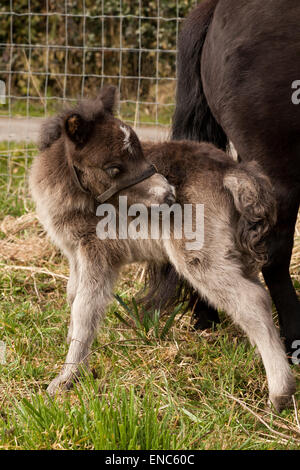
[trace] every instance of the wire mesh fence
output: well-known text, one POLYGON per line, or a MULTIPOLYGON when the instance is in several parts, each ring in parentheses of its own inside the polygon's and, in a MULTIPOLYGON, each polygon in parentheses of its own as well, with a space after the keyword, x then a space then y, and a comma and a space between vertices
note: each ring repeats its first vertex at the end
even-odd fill
POLYGON ((173 104, 176 74, 176 46, 180 22, 190 9, 196 4, 195 0, 129 0, 81 0, 77 1, 67 0, 61 2, 49 0, 6 0, 0 9, 0 47, 1 51, 0 68, 1 79, 6 83, 7 104, 1 107, 1 115, 8 117, 19 115, 28 117, 46 115, 56 110, 58 105, 91 94, 107 83, 115 84, 120 89, 121 103, 120 115, 133 124, 140 123, 152 125, 168 125, 173 104))
POLYGON ((10 181, 26 173, 31 154, 36 150, 32 144, 37 138, 41 118, 56 113, 64 104, 75 102, 79 97, 94 96, 102 85, 113 84, 118 87, 120 94, 120 117, 135 127, 143 125, 156 130, 169 127, 174 106, 176 79, 176 46, 181 21, 198 2, 193 0, 3 0, 0 7, 0 178, 4 177, 6 188, 11 186, 10 181), (24 169, 19 165, 24 158, 24 169))

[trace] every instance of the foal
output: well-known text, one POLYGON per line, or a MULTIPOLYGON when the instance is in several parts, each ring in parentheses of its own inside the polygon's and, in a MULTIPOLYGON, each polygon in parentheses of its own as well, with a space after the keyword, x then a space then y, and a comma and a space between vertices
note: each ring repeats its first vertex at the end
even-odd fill
POLYGON ((209 143, 175 142, 159 144, 145 144, 143 149, 132 129, 113 117, 115 89, 110 87, 103 90, 95 101, 86 101, 50 120, 43 127, 41 139, 41 155, 35 159, 30 176, 30 184, 40 220, 52 239, 68 258, 70 265, 70 276, 67 290, 71 311, 71 321, 68 335, 69 349, 63 371, 48 385, 48 392, 53 395, 59 387, 69 388, 79 372, 80 366, 85 363, 99 320, 103 317, 120 269, 124 264, 142 261, 161 263, 171 262, 181 277, 188 281, 199 294, 216 308, 224 309, 246 333, 252 343, 256 345, 261 355, 268 379, 270 401, 280 411, 288 402, 295 389, 295 384, 278 334, 273 322, 269 295, 259 282, 257 274, 264 259, 264 238, 275 221, 275 208, 271 185, 255 163, 239 165, 209 143), (171 238, 147 239, 99 239, 95 231, 100 218, 96 216, 97 204, 107 200, 117 208, 119 196, 127 196, 128 204, 141 203, 147 206, 175 202, 175 189, 177 204, 204 204, 205 235, 202 249, 187 250, 187 238, 176 239, 173 226, 171 238))

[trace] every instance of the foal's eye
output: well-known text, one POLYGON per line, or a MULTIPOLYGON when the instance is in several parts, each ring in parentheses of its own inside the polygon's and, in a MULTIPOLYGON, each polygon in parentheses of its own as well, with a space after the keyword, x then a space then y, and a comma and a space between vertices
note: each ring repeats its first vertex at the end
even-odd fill
POLYGON ((105 171, 108 175, 109 177, 113 178, 117 176, 120 172, 121 171, 120 168, 116 167, 111 167, 106 169, 105 170, 105 171))

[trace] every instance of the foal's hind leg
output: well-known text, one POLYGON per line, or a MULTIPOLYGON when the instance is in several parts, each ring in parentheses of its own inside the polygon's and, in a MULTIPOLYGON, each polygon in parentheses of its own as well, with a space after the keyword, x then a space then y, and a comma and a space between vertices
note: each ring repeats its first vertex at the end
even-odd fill
POLYGON ((244 278, 238 269, 227 270, 229 271, 223 271, 221 279, 219 272, 214 272, 197 282, 196 275, 193 281, 189 274, 189 279, 199 291, 212 305, 224 309, 239 326, 245 331, 251 342, 256 345, 261 355, 265 368, 268 380, 270 400, 278 411, 281 411, 290 400, 291 396, 295 390, 295 382, 287 360, 281 340, 273 322, 270 299, 265 289, 261 286, 259 282, 244 278))

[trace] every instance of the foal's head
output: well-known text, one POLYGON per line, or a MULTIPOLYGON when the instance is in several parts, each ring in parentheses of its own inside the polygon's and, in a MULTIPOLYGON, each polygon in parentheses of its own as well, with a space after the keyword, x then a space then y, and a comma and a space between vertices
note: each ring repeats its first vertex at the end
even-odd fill
POLYGON ((74 182, 81 190, 89 192, 100 202, 112 201, 115 195, 127 194, 129 204, 137 202, 147 205, 167 203, 172 204, 174 200, 173 189, 164 177, 156 172, 154 168, 145 158, 138 138, 133 130, 121 121, 113 116, 116 99, 116 87, 108 87, 103 89, 95 100, 87 100, 82 102, 75 108, 66 112, 63 117, 62 128, 62 133, 64 137, 68 162, 74 182))

